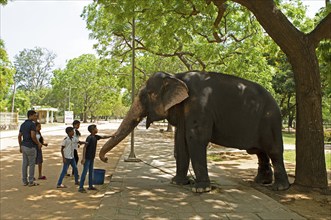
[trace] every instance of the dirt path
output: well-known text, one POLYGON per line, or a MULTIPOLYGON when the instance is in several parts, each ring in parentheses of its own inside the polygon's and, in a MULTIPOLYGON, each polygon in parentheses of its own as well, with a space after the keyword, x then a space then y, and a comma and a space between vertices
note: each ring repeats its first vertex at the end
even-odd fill
MULTIPOLYGON (((6 150, 0 151, 0 171, 1 177, 0 186, 1 190, 0 213, 0 219, 75 219, 75 216, 79 216, 79 219, 91 219, 95 211, 99 206, 102 197, 108 184, 100 185, 95 185, 99 190, 98 192, 90 191, 86 194, 77 192, 77 186, 74 186, 74 177, 65 177, 63 183, 69 187, 65 189, 57 189, 56 184, 62 169, 62 161, 60 151, 60 146, 65 135, 51 136, 44 135, 45 140, 49 143, 48 147, 43 148, 44 159, 43 168, 43 173, 48 179, 36 181, 41 185, 33 187, 23 186, 21 179, 21 164, 22 158, 18 148, 10 148, 6 150)), ((110 160, 107 164, 103 163, 97 158, 95 161, 95 168, 106 169, 106 174, 105 183, 109 182, 110 176, 114 170, 127 142, 125 141, 107 155, 110 160)), ((103 134, 110 134, 114 131, 108 130, 102 130, 103 134)), ((100 140, 97 147, 100 148, 106 140, 100 140)), ((78 167, 80 174, 82 171, 82 166, 80 163, 78 167)), ((79 149, 80 160, 82 156, 82 149, 79 149)), ((86 136, 82 136, 80 140, 85 140, 86 136)), ((37 166, 35 171, 37 175, 37 166)))

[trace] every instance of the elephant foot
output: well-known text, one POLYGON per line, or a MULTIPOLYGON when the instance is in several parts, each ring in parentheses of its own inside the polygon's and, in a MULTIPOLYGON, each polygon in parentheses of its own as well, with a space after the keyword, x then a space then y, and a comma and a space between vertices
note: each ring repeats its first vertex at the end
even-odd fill
POLYGON ((274 183, 271 187, 272 190, 275 191, 282 191, 286 190, 290 188, 290 184, 288 183, 274 183))
POLYGON ((177 185, 186 185, 190 184, 190 179, 187 177, 180 177, 176 176, 172 178, 171 183, 177 185))
POLYGON ((192 188, 192 192, 197 193, 201 193, 210 192, 212 189, 210 185, 210 182, 198 182, 200 183, 195 183, 193 187, 192 188))
POLYGON ((275 177, 275 181, 273 185, 271 187, 272 190, 277 191, 281 191, 286 190, 290 188, 290 184, 288 180, 287 174, 283 174, 278 177, 275 177))
POLYGON ((258 169, 258 173, 256 177, 254 178, 254 182, 260 184, 271 184, 273 179, 273 172, 271 168, 270 169, 270 165, 269 167, 264 169, 260 168, 258 169))

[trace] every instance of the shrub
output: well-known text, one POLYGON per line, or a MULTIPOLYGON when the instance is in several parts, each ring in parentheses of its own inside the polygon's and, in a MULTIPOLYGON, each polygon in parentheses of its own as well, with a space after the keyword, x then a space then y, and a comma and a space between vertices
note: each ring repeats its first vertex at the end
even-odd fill
POLYGON ((327 143, 331 143, 331 130, 328 130, 324 131, 324 142, 327 143))

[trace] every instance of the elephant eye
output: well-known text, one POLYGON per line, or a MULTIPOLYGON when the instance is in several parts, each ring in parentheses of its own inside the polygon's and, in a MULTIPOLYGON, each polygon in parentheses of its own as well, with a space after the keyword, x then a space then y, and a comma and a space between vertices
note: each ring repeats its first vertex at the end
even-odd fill
POLYGON ((148 96, 150 97, 150 100, 156 100, 157 98, 157 94, 154 92, 148 92, 148 96))

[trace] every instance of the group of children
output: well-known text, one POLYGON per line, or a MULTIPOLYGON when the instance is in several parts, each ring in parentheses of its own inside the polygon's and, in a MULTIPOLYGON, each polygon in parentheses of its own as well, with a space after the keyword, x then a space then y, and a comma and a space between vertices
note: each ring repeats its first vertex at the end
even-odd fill
MULTIPOLYGON (((93 124, 88 126, 88 130, 90 133, 85 142, 79 141, 80 133, 78 130, 80 126, 80 122, 76 119, 73 123, 73 127, 67 127, 65 130, 67 137, 63 141, 61 147, 61 152, 63 163, 63 167, 59 178, 57 182, 57 188, 67 188, 67 186, 62 183, 65 176, 71 174, 67 174, 68 169, 71 164, 73 170, 72 173, 75 179, 75 185, 79 186, 78 192, 85 193, 87 192, 84 188, 84 184, 87 173, 89 173, 88 182, 88 190, 97 190, 93 185, 93 176, 94 160, 96 152, 97 140, 109 138, 112 136, 101 136, 97 135, 98 131, 97 126, 93 124), (84 144, 83 152, 83 156, 81 162, 83 166, 83 170, 79 181, 79 176, 77 166, 79 159, 77 150, 81 144, 84 144)), ((36 125, 37 134, 39 134, 38 140, 44 145, 47 146, 47 144, 43 144, 43 139, 40 132, 40 123, 36 125)), ((42 179, 46 179, 46 177, 41 175, 42 152, 40 147, 39 154, 41 159, 39 170, 39 177, 42 177, 42 179)), ((37 160, 38 162, 38 155, 37 160)))

